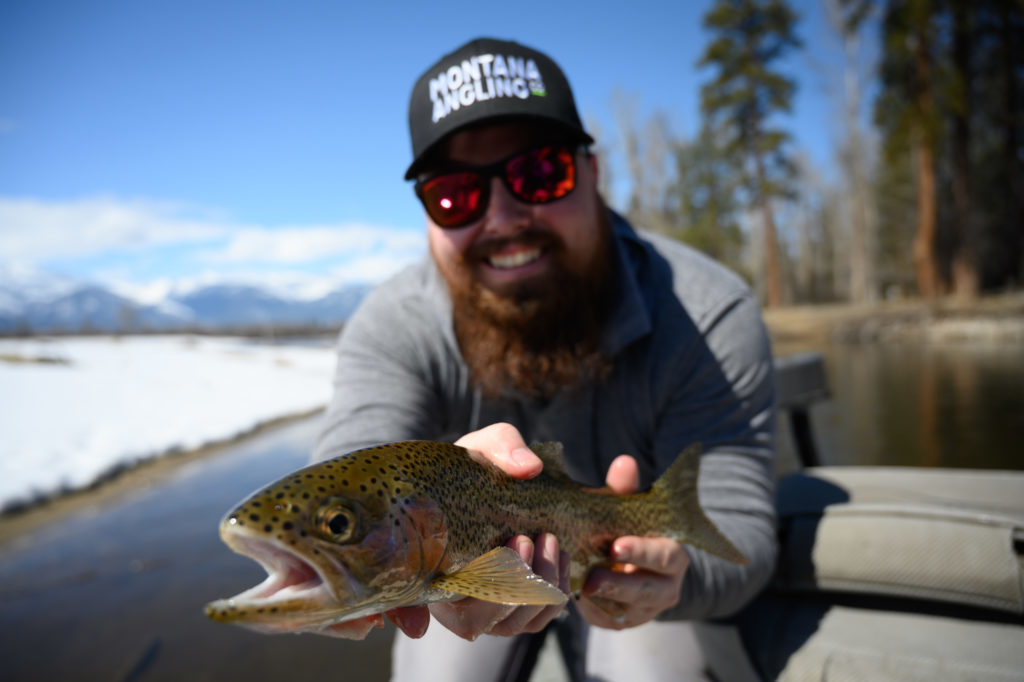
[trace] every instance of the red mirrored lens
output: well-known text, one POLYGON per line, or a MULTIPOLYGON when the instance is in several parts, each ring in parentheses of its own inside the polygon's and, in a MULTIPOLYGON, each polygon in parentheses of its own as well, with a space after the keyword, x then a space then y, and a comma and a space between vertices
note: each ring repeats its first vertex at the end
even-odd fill
POLYGON ((565 147, 549 146, 528 150, 488 166, 448 173, 434 177, 417 185, 417 192, 433 223, 444 228, 458 228, 480 219, 487 209, 489 184, 494 176, 501 177, 508 191, 524 203, 541 204, 562 198, 574 190, 576 177, 575 152, 565 147))
POLYGON ((482 201, 483 181, 476 172, 460 172, 439 176, 423 183, 420 192, 425 207, 433 222, 442 227, 452 227, 466 224, 478 218, 483 211, 482 201))
POLYGON ((546 203, 565 196, 575 187, 575 172, 574 155, 569 149, 557 147, 544 147, 526 152, 509 160, 505 168, 505 176, 508 188, 518 197, 528 203, 546 203))

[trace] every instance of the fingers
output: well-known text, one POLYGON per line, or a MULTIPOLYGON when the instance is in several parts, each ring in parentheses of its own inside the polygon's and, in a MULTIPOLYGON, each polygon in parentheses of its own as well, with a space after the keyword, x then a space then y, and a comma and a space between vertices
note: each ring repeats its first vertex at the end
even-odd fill
POLYGON ((643 538, 628 536, 616 540, 611 549, 612 559, 620 563, 613 569, 597 568, 590 573, 577 606, 583 618, 595 626, 613 629, 623 629, 647 622, 678 602, 683 578, 689 565, 689 557, 679 543, 665 538, 643 538))
POLYGON ((409 637, 413 639, 419 639, 425 634, 429 625, 430 617, 430 613, 428 608, 424 606, 418 606, 414 607, 402 607, 388 611, 385 615, 399 628, 409 637))
POLYGON ((594 626, 619 630, 636 626, 652 620, 659 614, 678 600, 678 587, 672 585, 669 579, 649 572, 641 571, 629 574, 618 573, 607 569, 595 569, 589 576, 582 595, 576 604, 581 616, 594 626))
MULTIPOLYGON (((554 585, 558 585, 563 592, 568 592, 568 561, 566 556, 559 551, 557 540, 553 534, 541 533, 534 544, 522 536, 514 539, 532 545, 532 561, 525 559, 531 565, 534 573, 554 585)), ((520 606, 490 627, 489 634, 501 636, 512 636, 525 632, 539 632, 561 611, 564 604, 544 606, 520 606)))
POLYGON ((618 494, 629 494, 637 492, 639 488, 639 470, 635 459, 628 455, 619 455, 611 464, 606 476, 606 485, 614 492, 618 494))
POLYGON ((543 463, 527 446, 518 429, 508 423, 496 423, 465 435, 454 443, 469 450, 472 457, 482 463, 489 463, 498 467, 514 478, 531 478, 539 474, 543 467, 543 463))
POLYGON ((383 627, 383 618, 378 614, 336 624, 314 632, 317 634, 345 639, 356 640, 361 640, 365 638, 370 631, 376 627, 383 627))
MULTIPOLYGON (((565 605, 535 606, 508 606, 467 598, 455 602, 432 604, 429 611, 439 622, 460 637, 472 641, 482 634, 490 634, 500 636, 512 636, 525 632, 538 632, 557 616, 565 605)), ((553 535, 545 533, 538 536, 536 544, 524 536, 517 536, 508 543, 532 568, 536 574, 554 584, 567 593, 569 586, 569 558, 559 550, 557 540, 553 535)))
POLYGON ((613 543, 610 552, 612 559, 617 562, 632 564, 638 569, 646 570, 668 576, 678 576, 681 580, 689 565, 689 556, 679 542, 666 538, 645 538, 633 536, 625 536, 616 539, 613 543))

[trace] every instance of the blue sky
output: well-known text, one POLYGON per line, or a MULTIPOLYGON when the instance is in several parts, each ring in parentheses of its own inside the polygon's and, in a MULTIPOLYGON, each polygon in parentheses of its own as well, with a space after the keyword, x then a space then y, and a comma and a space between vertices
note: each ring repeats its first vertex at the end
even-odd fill
MULTIPOLYGON (((590 2, 402 3, 258 1, 7 0, 0 5, 0 266, 36 267, 68 275, 98 279, 154 296, 172 283, 223 279, 261 280, 310 290, 343 280, 376 281, 425 251, 421 211, 402 175, 410 159, 406 125, 407 97, 415 78, 438 57, 474 36, 486 35, 517 40, 550 53, 568 74, 584 119, 595 123, 615 153, 614 92, 634 97, 641 121, 655 109, 666 113, 675 132, 691 136, 698 126, 700 84, 711 76, 695 66, 708 38, 700 24, 711 0, 692 2, 636 0, 627 4, 590 2)), ((801 81, 792 116, 786 120, 800 148, 823 170, 832 164, 838 117, 839 48, 819 0, 794 3, 802 17, 799 31, 808 48, 790 57, 784 68, 801 81)))

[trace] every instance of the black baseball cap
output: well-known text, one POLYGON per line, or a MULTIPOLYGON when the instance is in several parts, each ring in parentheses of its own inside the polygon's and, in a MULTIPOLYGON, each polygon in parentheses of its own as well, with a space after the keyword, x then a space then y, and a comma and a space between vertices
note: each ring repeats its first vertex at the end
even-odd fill
POLYGON ((562 127, 568 135, 585 144, 593 144, 593 139, 583 128, 568 81, 559 66, 547 55, 519 43, 489 38, 477 38, 444 56, 422 74, 413 87, 409 107, 409 123, 413 160, 405 175, 406 180, 415 178, 427 153, 446 136, 466 126, 490 120, 512 117, 531 117, 562 127))

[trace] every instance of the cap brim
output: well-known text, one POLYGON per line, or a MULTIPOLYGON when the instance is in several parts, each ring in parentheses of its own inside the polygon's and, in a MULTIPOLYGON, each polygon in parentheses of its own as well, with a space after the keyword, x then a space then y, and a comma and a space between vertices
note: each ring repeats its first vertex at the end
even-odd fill
POLYGON ((404 176, 404 180, 414 180, 421 173, 423 164, 439 146, 443 142, 456 133, 469 127, 497 124, 507 120, 524 119, 535 119, 541 125, 551 125, 564 131, 570 139, 580 144, 592 145, 595 141, 586 131, 566 125, 563 121, 551 118, 533 115, 520 115, 518 116, 505 116, 483 121, 475 121, 450 132, 425 149, 408 167, 404 176))

